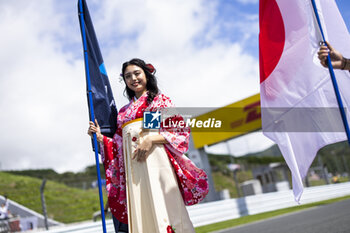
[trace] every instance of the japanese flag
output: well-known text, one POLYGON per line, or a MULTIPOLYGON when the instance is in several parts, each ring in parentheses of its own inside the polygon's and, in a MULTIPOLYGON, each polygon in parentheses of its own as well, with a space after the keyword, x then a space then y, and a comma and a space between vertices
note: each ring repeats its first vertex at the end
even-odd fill
MULTIPOLYGON (((263 133, 277 143, 292 173, 293 190, 296 201, 299 202, 303 191, 303 180, 318 150, 325 145, 345 140, 346 138, 335 95, 328 69, 321 66, 317 56, 321 38, 312 5, 311 0, 260 0, 260 28, 259 41, 260 63, 260 84, 263 133)), ((334 0, 315 0, 323 29, 327 40, 346 57, 350 57, 350 38, 347 29, 334 0)), ((350 77, 349 72, 336 70, 335 73, 345 107, 348 108, 350 103, 350 77)))

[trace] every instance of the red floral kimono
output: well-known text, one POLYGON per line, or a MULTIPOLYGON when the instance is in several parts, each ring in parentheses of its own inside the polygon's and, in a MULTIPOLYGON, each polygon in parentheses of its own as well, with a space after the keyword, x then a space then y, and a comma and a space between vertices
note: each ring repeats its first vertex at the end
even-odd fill
MULTIPOLYGON (((130 101, 130 103, 121 108, 118 114, 117 121, 117 131, 113 138, 103 137, 103 145, 101 145, 101 154, 105 169, 106 177, 106 187, 108 194, 109 205, 112 213, 120 222, 128 223, 125 173, 122 134, 122 125, 132 120, 143 117, 143 111, 155 111, 170 107, 174 107, 169 97, 162 94, 157 95, 149 106, 147 103, 147 92, 138 99, 130 101)), ((161 127, 160 133, 169 143, 164 145, 166 151, 169 159, 172 165, 178 181, 180 191, 186 205, 192 205, 198 203, 205 197, 209 190, 207 176, 204 171, 196 167, 184 154, 188 149, 188 145, 190 133, 188 128, 173 130, 168 130, 161 127)), ((178 115, 166 120, 176 121, 182 119, 178 115)))

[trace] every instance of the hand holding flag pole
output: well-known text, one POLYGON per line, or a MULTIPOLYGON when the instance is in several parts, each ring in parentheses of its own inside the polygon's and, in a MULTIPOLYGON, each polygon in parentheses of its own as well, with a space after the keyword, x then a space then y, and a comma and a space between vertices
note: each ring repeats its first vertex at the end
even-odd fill
MULTIPOLYGON (((90 120, 94 122, 95 122, 95 115, 93 105, 93 100, 91 87, 90 74, 89 65, 87 41, 86 37, 85 28, 85 24, 84 17, 82 0, 79 0, 78 5, 79 14, 81 30, 83 42, 84 54, 85 66, 86 78, 87 86, 88 100, 90 112, 90 120)), ((95 157, 96 167, 98 182, 99 192, 100 206, 103 232, 106 233, 106 226, 105 222, 104 205, 102 191, 101 179, 99 162, 98 151, 99 146, 98 148, 96 133, 93 133, 93 145, 95 149, 95 157)))
MULTIPOLYGON (((349 126, 346 115, 341 97, 338 86, 336 78, 334 72, 333 66, 332 64, 330 55, 328 54, 327 58, 327 62, 332 82, 336 96, 338 104, 342 119, 345 130, 347 137, 349 145, 350 145, 350 131, 349 126)), ((317 22, 317 24, 321 33, 323 44, 327 44, 328 47, 330 45, 326 42, 325 38, 320 20, 316 5, 315 0, 311 0, 313 8, 317 22)))
POLYGON ((346 60, 340 52, 336 50, 326 41, 326 44, 320 46, 318 53, 318 57, 323 67, 328 68, 328 63, 327 61, 328 55, 330 56, 332 65, 334 69, 340 69, 344 70, 347 63, 346 64, 346 60))

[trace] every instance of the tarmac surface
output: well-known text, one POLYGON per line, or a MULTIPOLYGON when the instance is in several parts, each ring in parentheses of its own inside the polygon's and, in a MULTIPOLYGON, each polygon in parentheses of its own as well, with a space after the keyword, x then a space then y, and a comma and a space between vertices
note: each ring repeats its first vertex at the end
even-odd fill
POLYGON ((252 223, 243 225, 228 229, 214 232, 217 233, 350 233, 350 200, 345 200, 334 203, 316 207, 275 217, 252 223))

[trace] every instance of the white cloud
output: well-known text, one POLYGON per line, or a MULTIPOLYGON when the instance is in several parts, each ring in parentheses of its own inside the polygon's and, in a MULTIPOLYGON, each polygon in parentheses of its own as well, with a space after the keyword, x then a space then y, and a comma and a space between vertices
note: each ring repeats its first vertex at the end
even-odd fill
MULTIPOLYGON (((29 1, 16 1, 1 2, 0 12, 1 18, 0 29, 3 33, 1 38, 0 51, 0 106, 3 110, 0 119, 1 123, 0 149, 1 169, 19 169, 51 167, 59 171, 83 169, 87 164, 93 164, 94 160, 89 138, 86 134, 88 117, 85 89, 85 78, 76 6, 76 2, 52 0, 43 1, 35 0, 29 1)), ((258 60, 246 52, 242 44, 215 37, 217 33, 215 25, 217 4, 199 0, 187 1, 183 0, 169 1, 114 0, 96 1, 89 0, 88 3, 114 93, 118 108, 128 102, 122 93, 124 85, 118 81, 122 62, 134 57, 143 58, 156 66, 160 87, 164 93, 171 96, 177 106, 196 107, 220 107, 257 93, 259 89, 258 74, 258 60)), ((247 37, 252 35, 247 30, 247 37)))
MULTIPOLYGON (((258 63, 256 59, 244 52, 241 45, 237 43, 230 43, 224 40, 214 40, 215 28, 207 28, 215 24, 216 5, 200 1, 188 1, 181 0, 164 3, 160 1, 146 1, 145 7, 134 7, 140 5, 144 1, 132 1, 131 5, 128 1, 117 1, 105 2, 99 13, 97 25, 113 25, 113 29, 101 32, 110 39, 111 33, 119 34, 120 41, 119 46, 112 47, 105 53, 105 62, 114 75, 119 74, 122 61, 135 57, 140 57, 154 64, 158 71, 157 75, 163 91, 175 99, 177 104, 183 106, 221 106, 246 97, 258 92, 258 63), (210 40, 207 46, 201 46, 197 42, 203 37, 210 40), (188 95, 181 95, 178 93, 197 93, 188 99, 188 95), (136 38, 130 37, 136 33, 136 38), (210 97, 217 95, 215 99, 210 97)), ((113 92, 121 94, 123 85, 116 83, 116 86, 122 86, 113 92)), ((122 98, 116 97, 117 101, 122 98)))
POLYGON ((83 64, 81 60, 72 62, 72 54, 62 52, 62 43, 54 39, 65 34, 62 19, 65 15, 55 14, 54 1, 20 1, 16 1, 20 8, 12 2, 2 6, 0 29, 4 32, 1 38, 0 71, 0 106, 3 110, 0 116, 2 133, 0 137, 1 159, 2 169, 17 169, 53 167, 59 171, 80 169, 85 165, 93 163, 89 149, 89 142, 86 137, 87 114, 84 83, 83 64))

